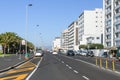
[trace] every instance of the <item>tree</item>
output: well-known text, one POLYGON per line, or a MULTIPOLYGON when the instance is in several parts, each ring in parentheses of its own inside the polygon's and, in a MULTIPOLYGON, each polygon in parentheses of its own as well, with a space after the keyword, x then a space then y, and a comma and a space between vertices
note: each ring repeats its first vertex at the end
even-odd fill
POLYGON ((89 49, 103 49, 104 47, 102 44, 87 44, 87 47, 89 45, 89 49))
POLYGON ((86 45, 81 45, 80 44, 79 49, 83 48, 84 49, 88 48, 87 47, 86 45))
MULTIPOLYGON (((21 43, 21 41, 24 39, 20 37, 15 33, 13 32, 7 32, 5 33, 0 34, 0 44, 1 44, 3 49, 3 53, 8 53, 9 51, 14 53, 16 51, 20 50, 21 45, 20 47, 21 43)), ((34 46, 31 42, 27 41, 28 42, 28 46, 27 44, 28 50, 29 48, 33 49, 34 47, 34 46)))
POLYGON ((7 33, 2 33, 0 36, 0 44, 2 45, 3 49, 3 53, 8 53, 11 46, 10 47, 11 42, 13 46, 15 45, 16 37, 17 34, 12 32, 5 32, 7 33))
POLYGON ((85 45, 81 45, 80 44, 79 49, 83 48, 84 49, 89 49, 87 48, 92 49, 103 49, 105 47, 101 44, 89 44, 85 45))

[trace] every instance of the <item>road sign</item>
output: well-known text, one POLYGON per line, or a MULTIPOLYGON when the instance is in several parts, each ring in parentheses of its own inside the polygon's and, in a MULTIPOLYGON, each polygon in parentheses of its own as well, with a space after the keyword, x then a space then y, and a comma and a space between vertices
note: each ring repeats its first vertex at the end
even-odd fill
POLYGON ((22 40, 22 45, 25 45, 25 40, 22 40))

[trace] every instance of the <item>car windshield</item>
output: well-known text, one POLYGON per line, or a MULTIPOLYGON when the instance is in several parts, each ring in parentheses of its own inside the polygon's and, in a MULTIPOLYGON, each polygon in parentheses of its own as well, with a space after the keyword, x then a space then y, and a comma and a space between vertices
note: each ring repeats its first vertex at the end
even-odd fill
POLYGON ((72 52, 73 54, 73 50, 68 50, 68 52, 72 52))
POLYGON ((42 51, 41 50, 37 50, 36 53, 42 53, 42 51))

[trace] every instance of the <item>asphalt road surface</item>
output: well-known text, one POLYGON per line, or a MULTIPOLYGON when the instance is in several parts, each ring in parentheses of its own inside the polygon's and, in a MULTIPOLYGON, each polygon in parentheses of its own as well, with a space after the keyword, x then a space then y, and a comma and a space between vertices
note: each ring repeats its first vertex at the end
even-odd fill
POLYGON ((38 66, 36 70, 35 69, 31 76, 30 75, 28 80, 120 80, 120 74, 114 73, 113 71, 109 71, 107 70, 101 69, 90 63, 83 61, 80 59, 78 59, 71 57, 63 55, 57 55, 49 54, 45 54, 42 60, 38 66))

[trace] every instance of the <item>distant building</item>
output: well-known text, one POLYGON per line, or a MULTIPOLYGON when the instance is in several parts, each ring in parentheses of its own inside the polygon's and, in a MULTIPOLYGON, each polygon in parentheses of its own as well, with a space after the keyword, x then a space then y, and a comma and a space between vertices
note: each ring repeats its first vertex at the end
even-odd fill
POLYGON ((69 25, 68 28, 68 49, 74 50, 78 50, 78 23, 79 22, 75 21, 69 25))
POLYGON ((53 41, 53 43, 52 50, 57 51, 60 49, 61 49, 61 38, 60 37, 56 37, 53 41))
POLYGON ((103 7, 105 20, 104 21, 104 43, 105 47, 109 48, 112 47, 116 47, 120 46, 120 0, 103 0, 103 7))
POLYGON ((82 13, 80 15, 78 19, 78 36, 79 44, 81 45, 85 45, 89 43, 98 43, 103 44, 103 21, 102 23, 103 19, 103 10, 98 8, 94 9, 96 10, 86 10, 82 13))
POLYGON ((63 31, 61 35, 61 49, 66 50, 68 50, 68 29, 67 29, 63 31))

